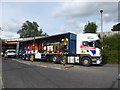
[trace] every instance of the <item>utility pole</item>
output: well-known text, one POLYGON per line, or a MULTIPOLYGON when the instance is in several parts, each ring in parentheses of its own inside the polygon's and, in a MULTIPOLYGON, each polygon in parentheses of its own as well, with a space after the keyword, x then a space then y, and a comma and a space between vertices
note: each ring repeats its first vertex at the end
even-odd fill
MULTIPOLYGON (((0 55, 2 51, 2 41, 1 37, 0 38, 0 55)), ((0 36, 1 36, 2 32, 3 31, 1 27, 0 28, 0 36)))
POLYGON ((100 10, 101 16, 101 35, 102 47, 102 51, 103 49, 103 29, 102 16, 103 10, 100 10))

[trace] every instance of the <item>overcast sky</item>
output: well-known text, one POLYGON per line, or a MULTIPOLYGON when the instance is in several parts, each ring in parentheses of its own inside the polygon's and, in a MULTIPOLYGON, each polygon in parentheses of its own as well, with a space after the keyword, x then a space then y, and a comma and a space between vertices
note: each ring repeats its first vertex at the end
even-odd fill
POLYGON ((103 31, 111 31, 113 25, 118 23, 118 3, 116 2, 1 2, 0 5, 0 12, 3 14, 0 14, 0 28, 1 26, 3 31, 0 33, 1 38, 5 39, 10 38, 18 38, 17 32, 25 21, 28 20, 32 22, 32 21, 36 21, 39 25, 40 26, 39 29, 42 28, 44 32, 48 33, 49 35, 53 35, 55 34, 69 32, 78 33, 82 33, 84 28, 84 25, 88 23, 88 21, 96 23, 98 27, 96 32, 100 32, 100 22, 101 24, 100 17, 100 10, 102 9, 104 10, 103 15, 103 31))

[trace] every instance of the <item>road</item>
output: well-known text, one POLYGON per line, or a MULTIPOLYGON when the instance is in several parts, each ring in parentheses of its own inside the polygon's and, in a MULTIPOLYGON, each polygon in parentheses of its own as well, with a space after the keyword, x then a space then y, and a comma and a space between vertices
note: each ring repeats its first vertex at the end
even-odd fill
POLYGON ((87 67, 76 65, 71 65, 69 64, 65 66, 63 66, 60 64, 56 64, 44 62, 36 61, 32 63, 33 62, 18 59, 14 59, 10 58, 11 59, 3 60, 2 61, 3 66, 2 69, 3 72, 2 77, 4 79, 2 79, 4 87, 5 88, 118 88, 118 81, 120 80, 117 80, 118 74, 118 67, 117 65, 113 65, 95 66, 87 67))

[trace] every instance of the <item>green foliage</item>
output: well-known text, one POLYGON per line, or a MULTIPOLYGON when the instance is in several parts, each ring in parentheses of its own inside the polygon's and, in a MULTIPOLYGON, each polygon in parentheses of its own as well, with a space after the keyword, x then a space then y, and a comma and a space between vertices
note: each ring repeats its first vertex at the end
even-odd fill
POLYGON ((103 61, 104 61, 108 63, 119 63, 120 61, 120 54, 119 56, 120 52, 120 35, 116 34, 110 37, 104 37, 103 40, 104 41, 103 44, 103 61), (107 60, 108 61, 106 61, 106 60, 107 60))
POLYGON ((24 23, 23 24, 21 27, 22 28, 18 30, 17 34, 20 34, 20 38, 24 38, 38 36, 44 36, 48 34, 45 33, 44 35, 42 30, 41 28, 39 32, 38 30, 39 24, 38 26, 37 22, 32 21, 34 22, 27 21, 24 23))
POLYGON ((115 31, 120 31, 120 23, 119 23, 115 25, 114 24, 113 29, 110 30, 115 31))
POLYGON ((97 27, 96 23, 92 22, 88 22, 87 26, 86 24, 84 28, 84 33, 96 33, 97 29, 97 27))

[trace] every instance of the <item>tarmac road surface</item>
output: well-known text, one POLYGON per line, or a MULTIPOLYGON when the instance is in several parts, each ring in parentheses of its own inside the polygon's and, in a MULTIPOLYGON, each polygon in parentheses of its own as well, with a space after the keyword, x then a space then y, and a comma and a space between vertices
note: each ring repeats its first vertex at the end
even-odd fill
POLYGON ((118 88, 118 82, 119 80, 117 79, 118 75, 118 65, 113 65, 95 66, 87 67, 76 65, 73 66, 71 65, 62 66, 61 64, 57 64, 42 62, 38 61, 34 62, 26 61, 18 59, 14 59, 10 58, 6 60, 2 60, 2 80, 4 88, 118 88), (68 66, 70 66, 70 68, 65 68, 68 66))

